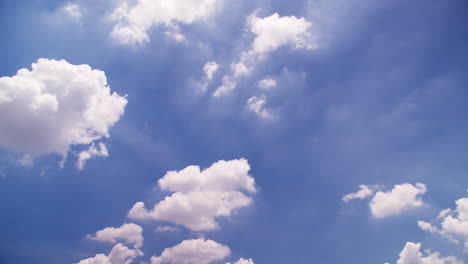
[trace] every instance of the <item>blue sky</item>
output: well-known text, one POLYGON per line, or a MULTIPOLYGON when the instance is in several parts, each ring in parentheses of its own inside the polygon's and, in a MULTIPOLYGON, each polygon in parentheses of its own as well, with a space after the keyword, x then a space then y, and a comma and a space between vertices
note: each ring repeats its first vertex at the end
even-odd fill
POLYGON ((175 0, 176 12, 163 11, 164 1, 57 1, 47 0, 19 1, 1 0, 0 5, 0 131, 0 226, 0 263, 113 263, 126 263, 111 259, 106 262, 79 262, 103 253, 107 259, 117 242, 144 256, 129 257, 127 263, 303 263, 387 263, 408 264, 463 263, 468 261, 468 137, 468 88, 468 4, 461 0, 435 1, 377 1, 311 0, 277 1, 175 0), (112 233, 107 240, 95 233, 108 227, 121 228, 125 222, 141 226, 142 245, 132 244, 126 235, 112 233), (168 202, 168 214, 152 212, 153 206, 178 195, 188 198, 195 211, 181 213, 168 202), (214 173, 184 174, 179 171, 191 165, 213 169, 222 160, 228 162, 214 173), (201 207, 212 200, 232 209, 225 215, 206 213, 201 207), (148 216, 131 217, 130 210, 139 201, 145 202, 148 216), (215 222, 219 228, 195 228, 196 215, 215 222), (59 102, 55 105, 46 97, 33 97, 35 105, 27 103, 36 88, 48 93, 59 102), (200 243, 201 250, 180 255, 185 241, 200 243), (370 190, 344 202, 344 195, 357 192, 363 184, 370 190), (109 18, 125 2, 128 8, 123 18, 109 18), (209 61, 218 65, 210 77, 203 68, 209 61), (23 67, 30 71, 29 77, 12 79, 23 67), (135 30, 125 35, 112 35, 120 27, 135 30), (250 201, 243 205, 233 205, 233 196, 250 201), (101 83, 94 68, 106 76, 108 86, 101 83), (89 155, 81 169, 76 163, 82 155, 89 155), (208 194, 221 195, 230 201, 211 199, 208 194), (270 87, 260 87, 259 80, 274 82, 270 87), (178 170, 173 183, 166 172, 178 170), (176 183, 194 177, 184 188, 176 183), (216 91, 222 86, 231 87, 216 96, 216 91), (157 181, 161 179, 169 181, 166 189, 157 181), (171 231, 156 232, 162 226, 171 227, 171 231), (203 197, 199 201, 192 197, 196 191, 203 197), (451 208, 450 212, 437 218, 445 208, 451 208), (43 71, 30 68, 35 62, 43 71), (54 81, 43 81, 48 73, 54 81), (250 171, 239 169, 248 164, 250 171), (207 241, 219 246, 211 248, 207 241))

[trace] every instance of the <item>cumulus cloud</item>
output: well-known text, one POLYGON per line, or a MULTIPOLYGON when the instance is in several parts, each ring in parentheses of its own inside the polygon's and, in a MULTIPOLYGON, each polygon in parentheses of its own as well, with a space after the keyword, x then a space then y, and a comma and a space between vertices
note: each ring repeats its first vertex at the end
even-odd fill
POLYGON ((315 42, 314 37, 310 30, 313 25, 304 18, 298 18, 294 16, 281 16, 276 13, 268 17, 260 18, 255 15, 250 16, 248 20, 248 30, 253 33, 255 37, 250 49, 242 53, 238 62, 231 64, 231 73, 222 77, 222 85, 215 90, 213 96, 218 97, 227 92, 236 88, 240 78, 249 74, 258 63, 280 47, 288 45, 295 49, 315 49, 318 47, 315 42))
POLYGON ((201 93, 202 92, 206 92, 208 86, 214 75, 218 69, 219 68, 219 64, 218 64, 214 61, 210 61, 205 64, 203 68, 205 75, 203 82, 199 85, 201 93))
POLYGON ((184 240, 179 244, 173 247, 165 249, 159 257, 153 256, 151 259, 151 264, 160 264, 164 263, 179 264, 208 264, 225 258, 230 255, 230 249, 226 246, 218 243, 212 240, 198 239, 192 240, 184 240))
POLYGON ((414 186, 408 183, 399 185, 395 185, 391 191, 387 192, 383 192, 381 191, 377 192, 371 201, 370 204, 371 211, 373 216, 377 218, 383 218, 399 214, 404 211, 414 208, 422 206, 424 204, 420 197, 420 195, 424 194, 427 190, 425 185, 421 183, 418 183, 414 186))
POLYGON ((375 186, 359 185, 360 190, 356 192, 347 194, 343 196, 342 200, 345 202, 348 202, 355 199, 364 199, 374 194, 376 188, 375 186))
POLYGON ((399 257, 400 257, 396 264, 463 264, 463 261, 459 260, 455 257, 451 256, 447 257, 441 257, 439 252, 432 253, 428 250, 426 254, 421 253, 421 244, 417 243, 407 242, 405 245, 404 249, 400 252, 399 257))
POLYGON ((135 248, 140 248, 143 243, 143 234, 142 236, 143 229, 138 225, 131 223, 127 223, 122 225, 122 226, 118 228, 110 227, 97 231, 94 236, 90 235, 87 237, 90 239, 102 242, 116 243, 119 239, 125 241, 125 243, 134 245, 135 248))
POLYGON ((265 90, 269 90, 277 86, 277 82, 273 79, 269 78, 259 80, 257 84, 260 89, 265 90))
POLYGON ((267 102, 265 96, 259 96, 261 97, 253 96, 247 100, 246 106, 248 110, 255 113, 261 117, 267 119, 272 119, 273 117, 272 113, 267 109, 266 110, 265 106, 267 102))
MULTIPOLYGON (((252 259, 248 259, 240 258, 238 261, 233 263, 234 264, 254 264, 254 261, 252 259)), ((227 263, 225 264, 229 264, 231 263, 227 263)))
MULTIPOLYGON (((130 45, 139 44, 150 42, 150 38, 148 32, 153 26, 164 25, 169 28, 177 27, 178 23, 190 24, 208 17, 212 14, 215 9, 216 5, 219 0, 174 0, 170 1, 160 0, 138 0, 134 6, 129 7, 129 0, 125 0, 122 5, 115 9, 109 19, 116 23, 111 33, 112 37, 121 43, 130 45)), ((181 33, 177 32, 179 38, 185 38, 181 33)))
POLYGON ((445 209, 441 211, 433 223, 422 221, 418 221, 418 226, 424 231, 432 233, 436 233, 441 235, 447 238, 451 241, 457 244, 462 243, 463 240, 468 241, 468 198, 461 198, 455 202, 456 204, 456 210, 449 209, 445 209))
POLYGON ((137 202, 129 212, 128 216, 133 219, 152 219, 172 222, 181 225, 183 225, 195 231, 206 230, 214 230, 219 228, 216 217, 229 216, 237 209, 247 206, 252 203, 252 198, 245 194, 251 194, 256 192, 255 181, 248 173, 250 169, 248 162, 244 159, 239 159, 227 161, 221 160, 213 164, 208 168, 201 171, 199 166, 189 166, 180 171, 168 171, 165 176, 158 181, 159 189, 172 192, 174 193, 155 205, 152 211, 147 210, 143 202, 137 202))
POLYGON ((99 148, 98 150, 95 146, 93 142, 88 150, 81 151, 78 155, 78 159, 76 165, 77 169, 82 170, 84 169, 84 164, 85 166, 86 161, 94 157, 108 157, 108 151, 106 147, 103 143, 99 143, 99 148))
POLYGON ((106 76, 103 71, 93 69, 88 65, 73 65, 63 60, 40 59, 32 65, 32 70, 20 69, 14 77, 0 77, 0 132, 0 145, 15 152, 24 153, 34 156, 43 154, 56 153, 65 157, 71 145, 88 145, 99 139, 109 137, 109 130, 122 116, 127 102, 126 98, 112 92, 107 84, 106 76))
POLYGON ((128 264, 132 263, 138 257, 143 256, 143 252, 138 249, 130 249, 123 245, 119 243, 119 244, 115 245, 108 256, 103 254, 98 254, 94 257, 82 260, 76 264, 128 264))

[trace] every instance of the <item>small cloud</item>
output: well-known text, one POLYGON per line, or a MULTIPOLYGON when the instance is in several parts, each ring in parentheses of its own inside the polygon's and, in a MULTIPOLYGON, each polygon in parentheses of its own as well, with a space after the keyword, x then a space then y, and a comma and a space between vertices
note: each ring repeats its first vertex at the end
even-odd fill
POLYGON ((80 20, 82 16, 81 9, 79 5, 71 3, 67 3, 66 5, 62 7, 63 12, 73 19, 78 20, 80 20))
POLYGON ((273 116, 269 110, 265 108, 265 106, 267 102, 265 96, 257 97, 258 96, 253 96, 247 100, 247 104, 246 105, 248 110, 257 114, 263 118, 268 119, 273 119, 273 116))
POLYGON ((170 226, 160 226, 156 227, 155 231, 158 232, 175 232, 180 230, 179 228, 170 226))
POLYGON ((269 90, 277 86, 277 82, 274 79, 268 78, 267 79, 259 80, 257 84, 258 87, 263 90, 269 90))
POLYGON ((78 154, 78 159, 76 163, 76 166, 78 170, 83 170, 85 165, 86 161, 94 157, 108 157, 108 151, 106 147, 103 143, 99 143, 99 149, 96 148, 94 143, 92 143, 88 150, 83 151, 78 154))

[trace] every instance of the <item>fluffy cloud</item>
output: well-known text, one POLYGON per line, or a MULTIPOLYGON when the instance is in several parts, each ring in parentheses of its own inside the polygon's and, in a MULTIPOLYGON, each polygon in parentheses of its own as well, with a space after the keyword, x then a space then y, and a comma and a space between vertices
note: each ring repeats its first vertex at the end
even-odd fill
POLYGON ((359 185, 360 190, 356 192, 347 194, 341 199, 345 202, 348 202, 355 199, 364 199, 374 194, 375 188, 375 187, 364 185, 359 185))
POLYGON ((216 89, 213 96, 217 97, 231 90, 236 88, 238 82, 241 77, 248 75, 259 62, 267 57, 269 53, 273 52, 280 47, 288 45, 296 49, 316 49, 317 47, 310 29, 312 24, 304 18, 298 18, 294 16, 280 16, 276 13, 268 17, 260 18, 255 15, 250 16, 248 23, 248 30, 256 36, 251 46, 250 50, 243 52, 238 62, 231 64, 231 73, 223 77, 221 86, 216 89))
POLYGON ((14 77, 0 77, 0 132, 0 145, 17 152, 33 155, 56 153, 65 157, 71 145, 86 145, 103 138, 109 136, 108 130, 122 117, 127 102, 126 98, 110 91, 104 71, 92 69, 89 65, 73 65, 63 60, 59 61, 46 59, 40 59, 32 65, 32 70, 20 69, 14 77))
POLYGON ((78 154, 78 159, 76 165, 77 169, 82 170, 84 169, 84 164, 85 166, 86 161, 94 157, 108 157, 108 151, 106 147, 103 143, 99 143, 99 148, 98 150, 95 146, 93 142, 88 150, 83 151, 78 154))
MULTIPOLYGON (((236 262, 232 264, 254 264, 254 261, 251 259, 247 259, 241 258, 236 262)), ((231 263, 227 263, 225 264, 229 264, 231 263)))
MULTIPOLYGON (((138 0, 135 6, 128 8, 128 0, 126 0, 121 6, 116 9, 110 17, 111 21, 116 22, 111 35, 116 40, 123 44, 140 44, 150 42, 148 31, 151 27, 159 25, 164 25, 169 28, 177 28, 177 23, 190 24, 198 20, 204 19, 212 14, 218 1, 219 0, 174 0, 170 1, 160 0, 138 0)), ((179 38, 184 37, 179 32, 179 38)))
POLYGON ((244 193, 256 193, 255 180, 248 174, 250 167, 246 159, 239 159, 237 160, 225 161, 223 160, 216 162, 210 167, 201 171, 199 166, 189 166, 180 171, 170 171, 162 178, 158 182, 160 189, 174 193, 155 205, 152 211, 146 210, 143 202, 137 202, 129 212, 129 217, 133 219, 150 219, 174 222, 174 223, 185 226, 195 231, 206 230, 214 230, 219 228, 215 218, 223 216, 230 216, 236 209, 247 206, 251 203, 252 199, 244 193))
POLYGON ((230 250, 227 246, 223 245, 211 240, 197 239, 192 240, 184 240, 179 244, 173 247, 165 249, 160 256, 156 257, 154 255, 151 259, 151 264, 160 264, 164 263, 179 264, 208 264, 214 261, 221 260, 225 258, 230 255, 230 250))
POLYGON ((143 238, 142 234, 143 230, 140 226, 132 223, 127 223, 122 225, 122 226, 118 228, 110 227, 97 231, 94 236, 88 236, 90 239, 102 242, 106 242, 115 243, 119 240, 123 240, 128 244, 133 244, 136 248, 140 248, 143 243, 143 238))
POLYGON ((277 82, 274 79, 268 78, 266 79, 265 79, 258 81, 258 87, 263 90, 269 90, 277 86, 277 82))
POLYGON ((423 230, 427 232, 436 233, 446 237, 451 241, 457 244, 461 243, 464 239, 466 244, 468 241, 468 198, 461 198, 455 202, 456 204, 456 210, 446 209, 441 211, 438 216, 435 220, 435 224, 423 221, 418 221, 418 226, 423 230))
POLYGON ((246 106, 248 110, 257 114, 263 118, 270 119, 274 118, 273 117, 273 116, 268 109, 265 108, 265 104, 267 103, 265 96, 259 96, 261 97, 253 96, 247 100, 247 102, 246 106))
POLYGON ((203 68, 205 75, 203 82, 199 85, 201 93, 202 92, 206 92, 208 86, 214 75, 218 69, 220 65, 213 61, 210 61, 205 64, 203 68))
POLYGON ((399 185, 395 185, 391 191, 387 192, 383 192, 381 191, 377 192, 371 201, 370 204, 371 211, 374 217, 379 218, 383 218, 398 214, 409 209, 422 206, 424 202, 420 199, 420 195, 424 194, 427 190, 425 185, 421 183, 418 183, 414 186, 408 183, 399 185))
POLYGON ((129 264, 133 262, 136 257, 143 256, 143 254, 139 249, 130 249, 123 245, 119 243, 119 244, 115 245, 108 256, 103 254, 99 254, 94 257, 82 260, 77 264, 129 264))
POLYGON ((451 256, 447 257, 441 257, 439 252, 434 253, 428 252, 425 257, 420 250, 422 244, 418 243, 407 242, 404 248, 399 255, 400 257, 396 264, 463 264, 463 262, 455 257, 451 256))

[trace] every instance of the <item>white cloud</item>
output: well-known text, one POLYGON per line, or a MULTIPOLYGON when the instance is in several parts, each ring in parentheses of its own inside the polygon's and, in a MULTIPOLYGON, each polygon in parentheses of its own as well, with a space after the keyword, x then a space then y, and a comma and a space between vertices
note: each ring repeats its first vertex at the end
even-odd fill
POLYGON ((116 9, 110 17, 111 21, 116 22, 111 35, 115 39, 121 43, 130 45, 139 44, 150 42, 150 38, 148 32, 153 26, 162 25, 169 27, 177 26, 178 23, 189 24, 208 17, 212 14, 217 4, 218 0, 174 0, 170 1, 160 0, 138 0, 135 6, 128 8, 128 0, 126 0, 121 6, 116 9))
POLYGON ((33 155, 56 153, 65 157, 71 145, 87 145, 104 137, 109 137, 109 130, 122 116, 127 102, 126 98, 110 91, 104 71, 94 70, 88 65, 73 65, 63 60, 59 61, 46 59, 40 59, 32 65, 32 70, 20 69, 14 77, 0 77, 0 139, 0 145, 13 151, 33 155))
POLYGON ((156 227, 155 231, 158 232, 175 232, 180 230, 176 227, 168 226, 159 226, 157 227, 156 227))
POLYGON ((253 199, 242 192, 251 193, 256 193, 255 180, 248 173, 250 167, 246 159, 242 159, 226 161, 221 160, 213 164, 208 168, 201 171, 199 166, 189 166, 180 171, 170 171, 162 178, 158 181, 159 189, 174 192, 155 205, 152 211, 146 210, 143 202, 137 202, 129 212, 128 216, 133 219, 150 219, 168 221, 185 226, 195 231, 206 230, 214 230, 219 228, 215 218, 223 216, 230 216, 236 209, 248 206, 253 199))
POLYGON ((71 3, 67 3, 62 9, 68 16, 74 19, 78 20, 80 19, 82 15, 81 13, 81 9, 79 5, 71 3))
POLYGON ((102 254, 98 254, 94 257, 82 260, 77 264, 129 264, 133 262, 136 257, 143 256, 143 254, 139 249, 130 249, 123 245, 119 243, 119 244, 115 245, 108 256, 102 254))
POLYGON ((94 157, 108 157, 108 151, 106 147, 103 143, 99 143, 99 150, 95 147, 94 143, 92 143, 88 150, 81 151, 78 155, 78 159, 76 165, 77 169, 82 170, 84 169, 84 164, 85 166, 86 161, 94 157))
POLYGON ((399 255, 400 257, 396 264, 463 264, 463 261, 459 260, 455 257, 451 256, 447 257, 441 257, 439 252, 432 253, 429 251, 425 254, 421 253, 420 249, 422 244, 418 243, 407 242, 404 248, 399 255))
POLYGON ((211 240, 197 239, 192 240, 184 240, 179 244, 173 247, 165 249, 160 256, 156 257, 154 255, 151 259, 151 264, 160 264, 164 263, 179 264, 208 264, 214 261, 221 260, 225 258, 230 255, 230 250, 227 246, 223 245, 211 240))
POLYGON ((139 248, 143 245, 143 238, 142 234, 143 230, 140 226, 132 223, 127 223, 122 225, 122 226, 118 228, 110 227, 97 231, 94 236, 89 235, 88 238, 94 240, 102 242, 106 242, 115 243, 119 240, 125 241, 125 243, 134 245, 136 249, 139 248))
POLYGON ((418 225, 423 231, 440 234, 448 239, 452 242, 458 244, 463 242, 463 240, 468 240, 468 198, 461 198, 455 202, 456 204, 456 210, 446 209, 441 211, 435 220, 440 223, 433 224, 423 221, 418 221, 418 225))
POLYGON ((404 211, 414 208, 418 207, 423 206, 423 202, 419 196, 425 193, 427 190, 425 185, 421 183, 418 183, 414 186, 408 183, 399 185, 395 185, 391 191, 387 192, 383 192, 381 191, 377 192, 371 201, 370 204, 371 211, 374 217, 379 218, 383 218, 399 214, 404 211))
POLYGON ((261 97, 254 96, 250 98, 247 101, 246 105, 248 110, 257 114, 263 118, 270 119, 274 118, 273 117, 273 116, 268 109, 265 108, 265 104, 267 103, 265 96, 259 96, 261 97))
POLYGON ((269 90, 277 86, 277 82, 274 79, 268 78, 266 79, 265 79, 258 81, 258 87, 263 90, 269 90))
MULTIPOLYGON (((234 264, 254 264, 254 261, 252 259, 248 259, 240 258, 238 261, 233 263, 234 264)), ((227 263, 225 264, 229 264, 231 263, 227 263)))
POLYGON ((360 190, 356 192, 347 194, 341 199, 345 202, 348 202, 355 199, 364 199, 374 194, 376 187, 364 185, 359 185, 360 190))
POLYGON ((203 82, 199 85, 201 93, 202 92, 206 92, 207 88, 207 87, 212 79, 217 70, 218 70, 219 66, 215 61, 210 61, 205 64, 203 68, 205 75, 203 82))
POLYGON ((258 18, 255 14, 249 17, 248 24, 248 30, 256 36, 249 51, 242 52, 239 61, 231 65, 231 73, 223 77, 223 84, 214 91, 213 96, 218 97, 227 92, 236 88, 240 78, 249 74, 261 60, 265 59, 269 54, 280 47, 289 45, 296 49, 317 49, 314 37, 310 31, 312 24, 304 18, 298 18, 294 16, 280 16, 276 13, 270 16, 262 18, 258 18))

